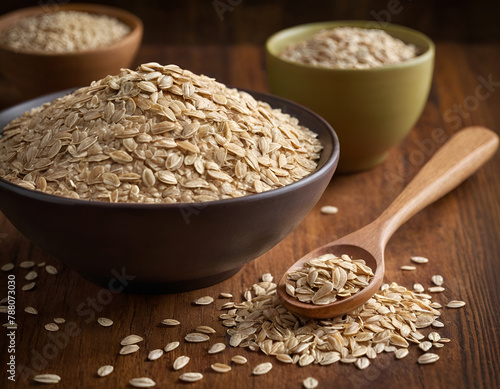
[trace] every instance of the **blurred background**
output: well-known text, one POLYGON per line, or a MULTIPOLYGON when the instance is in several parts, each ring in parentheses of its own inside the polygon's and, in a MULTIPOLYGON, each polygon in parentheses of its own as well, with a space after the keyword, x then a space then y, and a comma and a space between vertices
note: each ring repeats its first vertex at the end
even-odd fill
MULTIPOLYGON (((283 28, 304 23, 329 20, 350 19, 372 20, 383 23, 388 22, 400 24, 420 30, 435 40, 453 40, 472 43, 483 42, 500 42, 500 4, 497 0, 481 1, 459 0, 297 0, 108 0, 91 2, 120 7, 129 10, 139 16, 145 24, 144 43, 173 45, 194 44, 228 44, 245 43, 263 44, 268 36, 283 28)), ((59 4, 67 4, 70 0, 0 0, 0 14, 28 6, 55 7, 59 4)))
MULTIPOLYGON (((469 59, 473 61, 489 56, 491 48, 500 43, 500 1, 440 0, 214 0, 117 0, 93 1, 45 0, 0 0, 0 15, 17 9, 35 6, 44 7, 49 11, 55 11, 59 5, 71 3, 95 3, 114 6, 128 10, 137 15, 144 22, 144 34, 141 47, 131 69, 144 62, 154 61, 163 64, 173 63, 197 73, 203 73, 231 86, 265 92, 268 84, 260 77, 265 69, 264 46, 266 39, 276 32, 284 28, 305 23, 332 20, 364 20, 373 21, 376 27, 378 23, 395 23, 416 29, 426 34, 437 43, 473 45, 478 58, 469 59)), ((15 89, 0 75, 0 110, 23 100, 15 89)), ((449 55, 438 50, 436 56, 449 55)), ((456 63, 453 58, 447 58, 448 62, 456 63)))

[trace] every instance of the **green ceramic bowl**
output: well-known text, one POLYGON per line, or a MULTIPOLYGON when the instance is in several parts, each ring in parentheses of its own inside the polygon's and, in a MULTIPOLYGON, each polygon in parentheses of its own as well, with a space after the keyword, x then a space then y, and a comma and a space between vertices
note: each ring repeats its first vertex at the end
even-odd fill
POLYGON ((340 151, 339 172, 354 172, 369 169, 380 163, 386 158, 388 150, 404 138, 413 127, 420 116, 428 99, 433 74, 435 50, 433 42, 425 35, 412 29, 392 24, 375 24, 369 21, 335 21, 300 25, 280 31, 269 38, 266 44, 266 58, 268 81, 271 93, 290 99, 313 110, 328 121, 336 131, 340 140, 340 151), (369 69, 336 69, 300 64, 279 58, 279 54, 287 45, 303 40, 323 29, 330 29, 342 26, 380 29, 404 42, 416 45, 420 54, 415 58, 399 64, 369 69))

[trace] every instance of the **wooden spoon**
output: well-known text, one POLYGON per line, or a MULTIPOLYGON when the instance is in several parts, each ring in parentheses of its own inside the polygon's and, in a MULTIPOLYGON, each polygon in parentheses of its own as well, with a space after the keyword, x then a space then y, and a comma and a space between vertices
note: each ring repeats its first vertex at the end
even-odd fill
POLYGON ((395 231, 412 216, 456 187, 471 175, 493 155, 498 147, 499 137, 492 131, 483 127, 476 126, 466 128, 453 135, 432 157, 387 209, 375 220, 361 229, 312 251, 295 263, 280 279, 277 291, 283 306, 291 312, 303 317, 322 319, 331 318, 348 313, 364 304, 380 289, 384 276, 384 252, 386 244, 395 231), (285 288, 288 273, 302 268, 303 264, 311 259, 330 252, 338 256, 346 254, 356 259, 364 259, 374 272, 374 276, 369 285, 349 297, 340 299, 327 305, 314 305, 310 303, 304 303, 287 294, 285 288))

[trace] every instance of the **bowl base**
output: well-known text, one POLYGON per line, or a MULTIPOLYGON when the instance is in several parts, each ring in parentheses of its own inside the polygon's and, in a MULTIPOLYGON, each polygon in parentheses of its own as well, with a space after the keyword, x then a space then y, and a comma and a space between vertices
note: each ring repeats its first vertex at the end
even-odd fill
MULTIPOLYGON (((190 291, 210 286, 223 281, 231 277, 241 270, 242 266, 222 273, 198 279, 173 281, 157 282, 138 280, 127 281, 126 286, 119 292, 134 294, 170 294, 190 291)), ((111 285, 116 279, 87 274, 78 273, 83 277, 89 281, 97 285, 107 289, 111 289, 111 285)))

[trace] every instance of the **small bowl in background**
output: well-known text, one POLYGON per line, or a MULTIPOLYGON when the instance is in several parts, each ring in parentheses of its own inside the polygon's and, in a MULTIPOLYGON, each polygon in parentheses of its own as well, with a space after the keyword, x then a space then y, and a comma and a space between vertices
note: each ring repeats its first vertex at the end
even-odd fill
POLYGON ((433 74, 435 50, 433 42, 425 35, 412 29, 392 24, 384 24, 377 28, 385 31, 390 35, 408 44, 414 44, 419 50, 419 56, 398 64, 368 69, 337 69, 307 65, 289 61, 279 57, 280 52, 287 46, 303 40, 322 30, 343 27, 373 28, 373 22, 365 21, 334 21, 295 26, 278 32, 269 38, 266 43, 266 57, 268 81, 271 93, 287 98, 309 108, 327 120, 337 133, 341 146, 341 154, 338 168, 339 172, 354 172, 369 169, 380 163, 386 158, 388 150, 404 138, 413 127, 423 111, 429 95, 433 74))
MULTIPOLYGON (((199 288, 217 283, 233 275, 246 263, 255 259, 283 240, 302 220, 317 202, 328 185, 336 168, 339 156, 339 144, 336 134, 328 123, 308 109, 275 96, 249 92, 256 98, 297 118, 301 124, 316 132, 323 147, 317 169, 310 175, 294 183, 277 189, 238 198, 200 203, 155 204, 119 203, 79 200, 51 195, 21 187, 0 178, 0 210, 23 235, 45 252, 57 258, 86 278, 106 287, 116 275, 126 274, 127 291, 145 293, 177 292, 199 288)), ((26 111, 68 93, 63 92, 28 101, 0 113, 0 132, 6 124, 26 111)))
POLYGON ((49 10, 41 6, 25 8, 11 12, 0 17, 0 33, 25 18, 60 11, 80 11, 95 14, 101 14, 116 18, 130 27, 130 33, 123 38, 107 46, 89 50, 64 53, 36 53, 17 50, 0 43, 0 71, 9 82, 16 86, 22 99, 26 99, 65 89, 89 84, 110 74, 117 74, 121 68, 130 67, 141 43, 143 32, 143 24, 139 18, 127 11, 118 8, 94 4, 73 4, 69 3, 59 5, 49 10))

